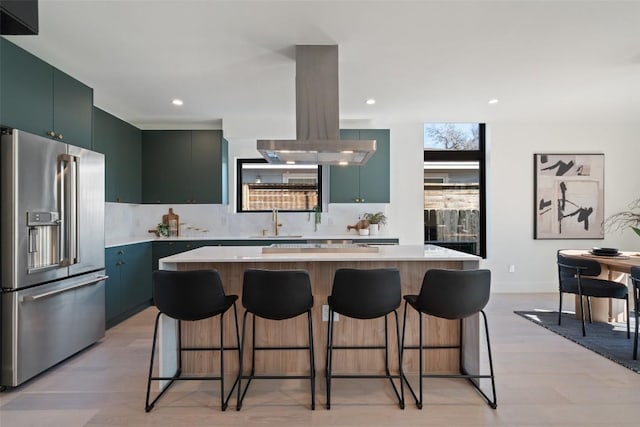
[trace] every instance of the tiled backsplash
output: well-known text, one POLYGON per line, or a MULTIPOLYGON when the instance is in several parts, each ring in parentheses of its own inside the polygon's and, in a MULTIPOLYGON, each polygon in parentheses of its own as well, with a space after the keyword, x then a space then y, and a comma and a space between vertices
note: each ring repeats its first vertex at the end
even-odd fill
MULTIPOLYGON (((264 228, 268 234, 273 234, 272 213, 237 213, 230 211, 231 207, 227 205, 213 205, 174 204, 168 205, 106 203, 105 220, 106 240, 149 235, 148 230, 153 229, 162 221, 162 215, 166 214, 169 208, 173 208, 173 212, 179 215, 181 226, 180 232, 182 236, 204 237, 208 235, 215 236, 244 237, 261 235, 264 228)), ((356 236, 355 231, 347 232, 347 225, 353 225, 364 212, 386 211, 386 204, 330 204, 327 212, 322 212, 322 220, 314 232, 314 213, 286 212, 279 212, 280 235, 334 235, 351 234, 356 236)), ((391 235, 393 219, 389 218, 388 225, 382 228, 380 235, 391 235)))

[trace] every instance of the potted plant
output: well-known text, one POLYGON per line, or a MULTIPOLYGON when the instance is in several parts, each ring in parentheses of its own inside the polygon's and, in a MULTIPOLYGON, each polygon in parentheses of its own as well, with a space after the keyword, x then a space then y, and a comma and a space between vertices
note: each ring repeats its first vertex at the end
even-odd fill
POLYGON ((629 227, 637 234, 640 236, 640 197, 630 203, 628 206, 628 210, 619 212, 612 215, 606 219, 605 224, 606 229, 613 231, 617 230, 621 230, 629 227))
POLYGON ((369 222, 369 226, 370 234, 378 234, 380 225, 386 225, 387 218, 383 212, 377 212, 375 213, 364 213, 363 218, 369 222))

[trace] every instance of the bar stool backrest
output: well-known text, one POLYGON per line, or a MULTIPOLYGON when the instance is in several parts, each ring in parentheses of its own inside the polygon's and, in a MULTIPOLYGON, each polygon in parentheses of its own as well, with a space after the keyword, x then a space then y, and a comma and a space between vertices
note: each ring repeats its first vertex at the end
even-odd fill
POLYGON ((152 272, 153 292, 153 301, 159 311, 175 319, 192 321, 208 318, 218 314, 227 309, 229 304, 225 295, 220 276, 217 270, 169 271, 160 270, 152 272))
POLYGON ((485 269, 471 270, 456 270, 432 269, 427 271, 424 277, 420 293, 417 300, 417 307, 421 312, 445 319, 461 319, 477 313, 485 307, 489 300, 491 275, 490 270, 485 269))
POLYGON ((244 272, 242 302, 246 310, 260 317, 275 320, 281 320, 295 317, 308 311, 313 305, 313 299, 309 274, 303 270, 273 270, 249 269, 244 272))
POLYGON ((383 316, 390 313, 399 307, 401 302, 401 280, 399 270, 395 268, 367 269, 353 269, 346 268, 336 270, 334 278, 330 301, 334 311, 353 318, 364 319, 371 319, 383 316))
POLYGON ((636 281, 636 282, 640 282, 640 267, 631 267, 631 271, 630 272, 632 279, 636 281))

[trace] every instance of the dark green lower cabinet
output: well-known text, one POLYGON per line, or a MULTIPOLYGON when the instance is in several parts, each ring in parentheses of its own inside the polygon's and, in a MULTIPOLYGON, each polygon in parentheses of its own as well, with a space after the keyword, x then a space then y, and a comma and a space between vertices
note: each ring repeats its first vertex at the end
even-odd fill
POLYGON ((109 277, 106 284, 106 324, 107 328, 111 327, 150 305, 152 296, 151 283, 151 273, 152 247, 151 242, 107 248, 105 251, 106 273, 109 277))

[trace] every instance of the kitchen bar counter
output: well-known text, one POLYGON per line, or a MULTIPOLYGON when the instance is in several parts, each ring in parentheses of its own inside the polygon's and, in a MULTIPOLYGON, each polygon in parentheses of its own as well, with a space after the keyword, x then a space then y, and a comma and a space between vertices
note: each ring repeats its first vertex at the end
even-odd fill
POLYGON ((193 263, 222 263, 253 262, 270 263, 293 262, 343 262, 364 261, 377 262, 400 261, 440 261, 470 263, 477 265, 480 257, 432 245, 384 245, 379 247, 379 251, 374 253, 364 252, 342 253, 292 253, 262 254, 262 247, 249 246, 245 247, 204 247, 168 257, 160 259, 160 269, 177 270, 182 264, 193 263))
MULTIPOLYGON (((326 304, 335 271, 340 268, 377 268, 394 267, 400 270, 403 294, 418 294, 425 271, 434 268, 463 269, 478 268, 480 257, 434 246, 383 245, 377 253, 354 253, 320 254, 314 253, 262 254, 262 247, 203 247, 161 259, 160 268, 169 270, 217 269, 220 273, 226 293, 241 295, 244 270, 251 268, 276 269, 303 269, 309 272, 314 296, 313 316, 316 365, 318 372, 322 371, 325 361, 327 321, 322 322, 322 306, 326 304)), ((259 334, 257 338, 262 345, 269 343, 300 345, 306 344, 306 318, 301 316, 293 320, 279 322, 257 319, 259 334)), ((370 345, 383 342, 384 322, 381 318, 368 321, 340 317, 335 326, 337 343, 347 337, 353 345, 370 345)), ((304 352, 260 352, 256 368, 257 372, 301 373, 308 369, 308 355, 304 352)), ((383 372, 384 352, 343 350, 335 354, 335 369, 354 372, 383 372)), ((457 321, 427 317, 425 328, 425 344, 455 345, 460 339, 460 329, 457 321)), ((183 322, 182 333, 185 346, 217 345, 218 319, 195 322, 183 322)), ((479 372, 479 354, 478 316, 464 320, 464 346, 462 362, 468 372, 479 372)), ((439 349, 426 352, 425 359, 427 370, 442 372, 458 371, 460 360, 458 349, 439 349)), ((176 322, 165 317, 162 323, 162 373, 172 373, 175 369, 175 350, 176 322)), ((204 373, 211 366, 218 366, 218 355, 183 354, 183 373, 204 373)), ((417 314, 412 310, 408 313, 407 344, 417 343, 417 314)), ((232 346, 235 333, 231 327, 233 316, 231 310, 225 318, 225 346, 232 346)), ((409 372, 417 372, 418 360, 416 351, 408 351, 405 357, 405 369, 409 372)), ((229 354, 224 362, 229 374, 237 371, 237 366, 229 354)), ((390 322, 389 329, 391 343, 395 343, 395 329, 390 322)), ((390 360, 397 360, 396 346, 391 344, 390 360)), ((240 298, 238 305, 240 323, 243 311, 240 298)), ((402 305, 398 315, 402 319, 402 305)), ((393 314, 388 321, 393 321, 393 314)))

